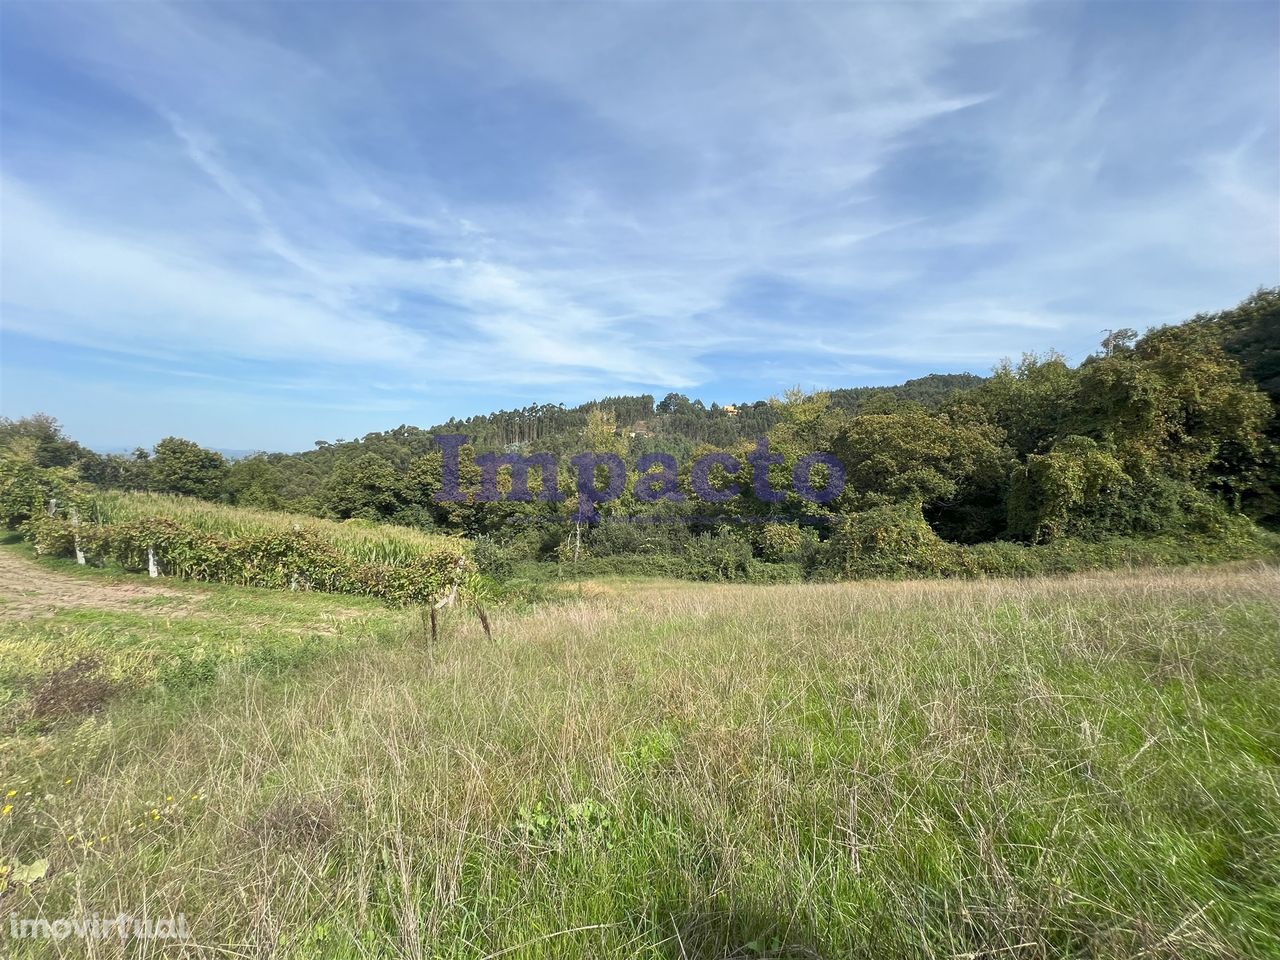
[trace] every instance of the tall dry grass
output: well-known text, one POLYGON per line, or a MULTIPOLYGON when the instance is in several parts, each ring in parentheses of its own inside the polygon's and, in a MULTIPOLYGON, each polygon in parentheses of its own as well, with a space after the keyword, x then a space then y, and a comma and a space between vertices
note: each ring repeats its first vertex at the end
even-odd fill
MULTIPOLYGON (((49 745, 38 764, 74 785, 49 806, 51 880, 6 895, 0 913, 186 913, 196 933, 188 955, 240 957, 569 958, 1251 958, 1277 955, 1280 913, 1280 571, 1262 566, 981 583, 919 582, 780 587, 602 585, 553 609, 499 618, 492 643, 461 619, 434 648, 414 636, 399 647, 347 657, 285 682, 251 674, 226 679, 213 695, 136 702, 49 745), (83 831, 120 839, 88 851, 53 841, 83 831)), ((6 944, 16 956, 125 956, 119 944, 6 944)), ((129 957, 174 955, 168 945, 133 943, 129 957)))

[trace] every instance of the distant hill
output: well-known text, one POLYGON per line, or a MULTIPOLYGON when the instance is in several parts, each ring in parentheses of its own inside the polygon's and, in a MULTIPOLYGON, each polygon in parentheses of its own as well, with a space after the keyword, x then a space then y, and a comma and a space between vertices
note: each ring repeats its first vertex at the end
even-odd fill
MULTIPOLYGON (((479 451, 496 451, 518 446, 556 453, 574 450, 591 410, 603 408, 613 411, 621 431, 631 436, 633 451, 661 450, 679 454, 702 444, 723 446, 764 435, 777 421, 777 411, 764 399, 719 406, 670 392, 660 401, 650 394, 606 397, 570 408, 560 404, 535 404, 515 410, 503 410, 450 421, 424 428, 406 425, 351 440, 317 441, 315 450, 294 454, 272 454, 271 459, 298 458, 316 463, 334 462, 356 455, 375 453, 401 469, 415 458, 436 449, 431 437, 438 433, 465 433, 479 451)), ((964 374, 933 374, 890 386, 845 388, 828 391, 836 408, 856 413, 875 403, 912 402, 934 411, 951 395, 983 383, 983 376, 964 374)))

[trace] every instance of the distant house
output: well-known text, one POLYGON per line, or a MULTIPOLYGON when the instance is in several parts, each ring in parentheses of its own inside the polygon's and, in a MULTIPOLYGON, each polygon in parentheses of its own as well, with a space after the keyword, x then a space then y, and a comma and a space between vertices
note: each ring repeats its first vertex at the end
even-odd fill
POLYGON ((729 404, 721 408, 722 410, 727 416, 734 417, 738 415, 739 411, 736 405, 729 404))
POLYGON ((651 436, 651 432, 647 421, 637 421, 631 425, 628 429, 627 435, 631 438, 643 438, 651 436))

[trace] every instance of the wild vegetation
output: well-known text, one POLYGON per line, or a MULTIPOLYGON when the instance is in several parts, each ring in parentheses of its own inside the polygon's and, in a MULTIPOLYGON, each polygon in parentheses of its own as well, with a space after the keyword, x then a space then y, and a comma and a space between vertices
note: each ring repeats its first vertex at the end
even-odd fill
MULTIPOLYGON (((445 461, 426 431, 405 428, 292 456, 265 455, 234 461, 175 437, 132 459, 96 456, 42 415, 0 423, 0 520, 13 531, 0 559, 0 915, 50 918, 139 912, 188 918, 190 942, 5 940, 12 957, 207 955, 296 958, 774 960, 934 958, 1229 960, 1280 955, 1280 571, 1277 567, 1276 336, 1280 291, 1263 291, 1236 310, 1149 332, 1116 331, 1078 368, 1053 355, 1003 365, 989 378, 927 378, 899 388, 791 396, 726 412, 679 398, 631 398, 450 425, 436 432, 475 432, 461 464, 467 497, 441 503, 445 461), (747 458, 762 433, 781 462, 762 467, 779 499, 743 474, 741 494, 718 502, 638 498, 634 465, 623 493, 587 522, 575 517, 568 469, 547 478, 567 494, 561 502, 481 499, 476 453, 592 451, 637 460, 656 449, 747 458), (817 450, 834 455, 848 475, 840 496, 815 504, 785 482, 798 461, 817 450), (434 612, 442 597, 514 599, 480 622, 434 612)), ((687 466, 673 489, 693 492, 687 466)))
MULTIPOLYGON (((1119 564, 1240 559, 1274 554, 1280 513, 1280 417, 1280 289, 1261 290, 1233 310, 1150 331, 1114 330, 1097 353, 1075 368, 1055 353, 1000 365, 989 378, 953 375, 924 378, 895 388, 862 388, 717 407, 676 395, 609 398, 574 409, 544 405, 421 429, 407 426, 299 454, 262 454, 230 462, 188 440, 169 438, 131 458, 98 456, 63 435, 54 420, 39 416, 0 423, 0 443, 8 462, 66 474, 101 490, 150 491, 336 520, 360 520, 470 538, 479 569, 497 581, 626 572, 715 580, 794 581, 881 576, 1030 574, 1119 564), (759 468, 782 490, 800 458, 817 451, 835 455, 848 471, 845 490, 830 503, 814 504, 789 491, 779 502, 760 497, 753 469, 739 474, 743 493, 719 504, 693 498, 689 465, 693 455, 726 454, 745 462, 761 437, 783 460, 759 468), (588 523, 574 521, 574 480, 564 453, 618 454, 630 464, 626 489, 634 489, 640 456, 662 450, 682 460, 673 498, 644 503, 630 493, 603 505, 588 523), (476 454, 558 454, 560 502, 482 502, 476 454), (464 432, 462 483, 470 493, 459 502, 440 502, 444 459, 432 435, 464 432)), ((716 467, 711 482, 722 489, 729 479, 716 467)), ((500 490, 509 494, 511 476, 503 467, 500 490)))
POLYGON ((1262 566, 994 581, 748 586, 606 580, 573 586, 534 613, 499 612, 491 640, 473 622, 454 619, 438 645, 427 644, 418 616, 357 598, 164 581, 168 592, 107 605, 113 591, 148 582, 45 557, 35 569, 29 547, 11 543, 0 554, 63 592, 42 616, 0 614, 4 697, 0 743, 0 911, 30 918, 125 913, 186 917, 193 939, 180 949, 164 942, 5 941, 9 957, 209 956, 322 958, 764 960, 939 958, 1268 958, 1280 942, 1280 569, 1262 566))
POLYGON ((295 590, 310 590, 375 597, 395 605, 431 604, 462 590, 473 600, 484 592, 465 542, 458 537, 434 536, 418 530, 356 522, 343 523, 205 502, 188 497, 142 493, 98 492, 84 487, 68 471, 34 466, 30 461, 12 457, 0 464, 0 519, 34 543, 38 552, 99 565, 111 563, 124 570, 196 580, 295 590))

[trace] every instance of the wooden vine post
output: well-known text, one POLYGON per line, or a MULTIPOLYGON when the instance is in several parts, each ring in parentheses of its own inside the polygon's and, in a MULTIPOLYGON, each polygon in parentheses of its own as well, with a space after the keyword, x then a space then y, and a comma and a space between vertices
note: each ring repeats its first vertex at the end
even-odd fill
MULTIPOLYGON (((438 640, 438 611, 446 607, 453 607, 457 601, 466 561, 466 557, 459 557, 456 565, 454 578, 448 593, 437 602, 428 605, 432 645, 438 640)), ((491 626, 483 609, 473 598, 472 602, 487 637, 492 639, 491 626)))

